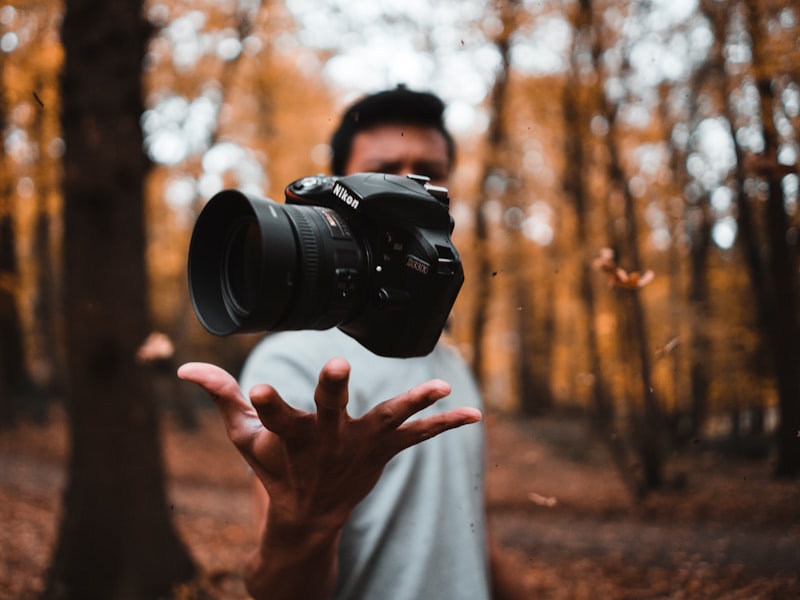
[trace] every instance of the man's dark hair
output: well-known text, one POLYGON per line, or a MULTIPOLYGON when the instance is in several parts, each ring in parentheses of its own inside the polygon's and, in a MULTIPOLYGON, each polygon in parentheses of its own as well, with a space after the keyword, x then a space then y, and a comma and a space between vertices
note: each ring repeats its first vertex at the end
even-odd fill
POLYGON ((443 117, 445 106, 442 100, 432 93, 412 91, 401 85, 393 89, 380 92, 367 96, 354 103, 344 112, 342 119, 331 140, 331 167, 333 175, 343 175, 352 150, 352 142, 357 133, 381 125, 415 125, 425 127, 432 127, 440 131, 446 140, 451 166, 455 157, 455 145, 452 137, 445 127, 443 117))

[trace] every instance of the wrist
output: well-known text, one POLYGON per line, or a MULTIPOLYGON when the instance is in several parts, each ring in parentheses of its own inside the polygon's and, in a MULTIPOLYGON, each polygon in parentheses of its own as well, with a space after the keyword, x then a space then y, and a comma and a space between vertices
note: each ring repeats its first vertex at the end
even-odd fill
POLYGON ((263 549, 267 550, 276 548, 315 551, 337 545, 346 519, 331 517, 321 517, 305 518, 277 513, 273 511, 269 511, 261 537, 260 544, 263 549))
POLYGON ((312 542, 324 543, 341 531, 352 514, 352 509, 343 510, 344 503, 324 503, 309 501, 295 497, 288 500, 272 495, 267 508, 264 533, 277 541, 282 542, 287 539, 294 543, 299 540, 308 539, 312 542))
POLYGON ((322 526, 318 522, 312 523, 268 517, 257 548, 250 557, 244 571, 245 584, 249 592, 255 599, 266 598, 327 598, 335 585, 338 569, 338 548, 341 535, 341 527, 322 526))

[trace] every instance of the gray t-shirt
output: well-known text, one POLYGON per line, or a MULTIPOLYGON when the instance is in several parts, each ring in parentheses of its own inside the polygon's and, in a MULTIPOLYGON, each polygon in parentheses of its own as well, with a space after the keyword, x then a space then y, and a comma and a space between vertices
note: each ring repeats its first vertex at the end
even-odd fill
MULTIPOLYGON (((340 571, 334 599, 417 600, 424 598, 454 600, 478 600, 490 598, 483 484, 483 429, 479 423, 454 429, 401 452, 389 462, 377 485, 354 511, 342 534, 339 559, 340 571)), ((255 384, 270 383, 291 406, 314 412, 313 394, 321 367, 333 357, 344 357, 351 365, 348 413, 353 417, 359 417, 377 404, 430 379, 439 378, 451 384, 452 394, 420 413, 419 417, 463 406, 481 408, 480 396, 468 368, 454 351, 440 344, 429 356, 406 359, 377 357, 338 329, 290 332, 269 335, 256 347, 246 363, 239 383, 246 394, 255 384)))

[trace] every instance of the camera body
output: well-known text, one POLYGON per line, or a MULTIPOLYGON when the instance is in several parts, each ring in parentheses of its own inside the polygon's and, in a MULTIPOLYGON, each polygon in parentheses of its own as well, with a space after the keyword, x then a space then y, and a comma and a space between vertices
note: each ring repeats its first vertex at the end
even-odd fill
POLYGON ((284 205, 229 189, 213 196, 196 221, 189 253, 189 275, 190 293, 196 314, 206 329, 217 335, 263 331, 339 328, 377 355, 396 357, 423 356, 434 350, 465 277, 459 255, 450 237, 455 223, 449 213, 448 189, 430 185, 426 177, 363 173, 343 177, 309 176, 287 185, 284 205))

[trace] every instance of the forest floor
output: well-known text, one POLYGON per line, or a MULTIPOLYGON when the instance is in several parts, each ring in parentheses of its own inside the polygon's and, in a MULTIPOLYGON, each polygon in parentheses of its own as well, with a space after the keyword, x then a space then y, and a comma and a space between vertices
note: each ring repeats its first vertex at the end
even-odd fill
MULTIPOLYGON (((585 424, 576 420, 551 418, 528 420, 500 414, 487 415, 489 454, 487 466, 490 524, 497 541, 508 550, 509 558, 533 599, 800 599, 800 483, 772 480, 768 459, 741 461, 698 446, 670 456, 667 468, 668 488, 635 503, 627 493, 603 446, 589 435, 585 424)), ((242 561, 253 544, 248 476, 213 410, 202 409, 198 430, 187 433, 168 419, 163 428, 170 504, 178 530, 201 569, 200 595, 185 587, 176 598, 206 597, 235 600, 246 598, 241 579, 242 561)), ((63 416, 54 415, 46 425, 23 423, 12 431, 0 432, 0 598, 25 600, 39 597, 56 535, 65 473, 67 442, 63 416)))

